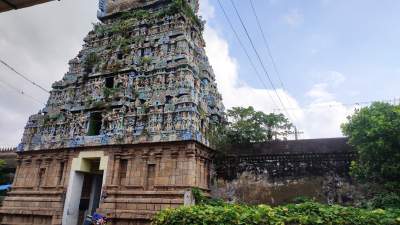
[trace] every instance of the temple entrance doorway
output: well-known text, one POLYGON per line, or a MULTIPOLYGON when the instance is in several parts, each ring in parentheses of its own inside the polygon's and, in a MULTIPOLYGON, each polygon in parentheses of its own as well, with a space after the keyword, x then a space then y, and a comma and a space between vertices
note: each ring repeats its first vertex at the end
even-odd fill
POLYGON ((64 205, 64 209, 62 221, 62 225, 81 225, 87 215, 90 215, 98 209, 100 204, 102 188, 104 182, 108 157, 103 155, 103 152, 81 152, 78 158, 74 158, 72 162, 70 176, 64 205))
POLYGON ((96 159, 90 162, 93 164, 92 168, 97 168, 97 170, 89 173, 83 171, 83 182, 80 201, 79 204, 79 210, 78 225, 81 225, 87 215, 92 215, 96 210, 99 206, 99 201, 100 203, 102 185, 103 171, 98 170, 100 161, 100 159, 96 159))

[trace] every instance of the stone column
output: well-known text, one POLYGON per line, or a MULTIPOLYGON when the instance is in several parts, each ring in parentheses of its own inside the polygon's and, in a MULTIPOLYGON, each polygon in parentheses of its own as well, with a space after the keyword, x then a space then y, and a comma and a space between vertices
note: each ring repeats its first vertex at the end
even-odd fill
POLYGON ((120 160, 120 156, 118 155, 114 155, 114 166, 112 171, 111 171, 113 175, 112 184, 113 185, 117 185, 119 184, 118 180, 119 182, 119 174, 120 160))
POLYGON ((77 225, 78 221, 79 211, 79 207, 82 190, 83 185, 84 177, 83 173, 78 172, 72 169, 71 169, 66 196, 64 208, 62 221, 62 225, 77 225))

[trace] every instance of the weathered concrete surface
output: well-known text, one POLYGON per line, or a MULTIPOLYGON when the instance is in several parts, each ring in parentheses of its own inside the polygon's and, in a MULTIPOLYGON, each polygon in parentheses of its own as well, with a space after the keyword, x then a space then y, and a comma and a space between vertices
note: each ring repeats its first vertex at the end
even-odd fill
POLYGON ((357 188, 351 184, 351 180, 348 175, 350 163, 357 156, 353 148, 347 144, 347 138, 330 138, 328 139, 321 139, 277 141, 236 146, 232 146, 225 157, 216 162, 217 177, 212 187, 212 196, 232 201, 254 204, 281 204, 291 202, 295 197, 302 196, 329 203, 335 202, 340 203, 345 203, 352 200, 357 193, 357 188))
POLYGON ((360 198, 361 192, 360 188, 352 183, 350 178, 338 176, 337 174, 325 174, 325 176, 321 176, 293 177, 284 179, 272 180, 267 177, 253 174, 248 172, 244 172, 237 178, 230 181, 219 179, 212 185, 211 192, 212 197, 226 200, 226 201, 250 204, 259 204, 278 205, 292 203, 300 197, 303 197, 317 201, 332 204, 332 203, 345 204, 352 203, 360 198))

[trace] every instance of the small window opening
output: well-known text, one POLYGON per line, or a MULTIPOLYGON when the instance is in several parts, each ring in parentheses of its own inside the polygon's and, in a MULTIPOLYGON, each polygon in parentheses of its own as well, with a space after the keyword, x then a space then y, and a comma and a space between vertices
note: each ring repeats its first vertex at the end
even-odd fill
POLYGON ((102 121, 102 116, 100 112, 94 112, 96 113, 91 113, 89 122, 88 135, 89 136, 95 136, 100 134, 101 127, 102 121))
POLYGON ((154 186, 155 176, 155 164, 148 164, 147 173, 147 179, 146 186, 146 190, 153 190, 154 186))
POLYGON ((122 60, 123 59, 123 55, 122 52, 118 52, 117 56, 118 60, 122 60))
POLYGON ((39 184, 37 185, 42 186, 44 183, 44 175, 45 177, 46 169, 44 168, 40 168, 38 176, 39 184))
POLYGON ((166 96, 166 103, 168 104, 172 103, 172 101, 173 97, 171 96, 166 96))
POLYGON ((105 80, 105 86, 108 88, 113 88, 114 86, 114 78, 112 77, 107 77, 105 80))
POLYGON ((125 185, 126 183, 127 168, 128 164, 128 160, 126 159, 121 159, 120 163, 119 176, 119 184, 121 185, 125 185))
POLYGON ((62 183, 63 176, 64 172, 65 163, 63 162, 61 162, 60 165, 58 177, 58 185, 61 185, 62 183))

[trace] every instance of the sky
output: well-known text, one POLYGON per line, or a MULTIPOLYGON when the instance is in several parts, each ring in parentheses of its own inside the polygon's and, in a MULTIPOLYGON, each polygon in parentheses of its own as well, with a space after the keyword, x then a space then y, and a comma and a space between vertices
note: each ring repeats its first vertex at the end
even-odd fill
MULTIPOLYGON (((264 66, 264 71, 229 0, 221 0, 222 5, 255 67, 252 66, 230 27, 217 0, 200 0, 200 15, 207 21, 204 33, 207 54, 215 72, 218 86, 226 108, 237 106, 253 106, 258 110, 286 114, 302 133, 299 138, 320 138, 341 136, 340 126, 353 111, 355 107, 365 106, 367 102, 378 100, 392 101, 396 98, 399 103, 400 65, 400 25, 400 0, 301 0, 252 0, 255 9, 267 41, 264 42, 251 7, 251 0, 233 0, 243 21, 245 27, 264 66), (266 44, 271 48, 269 55, 266 44), (266 74, 270 75, 270 83, 266 74)), ((51 90, 51 83, 61 79, 68 69, 68 61, 76 56, 83 43, 83 39, 92 27, 92 23, 96 21, 97 0, 69 0, 52 2, 20 10, 0 13, 0 58, 12 66, 18 71, 46 88, 51 90)), ((23 129, 30 115, 38 112, 47 101, 48 94, 22 79, 0 64, 0 146, 16 146, 22 137, 23 129)))

